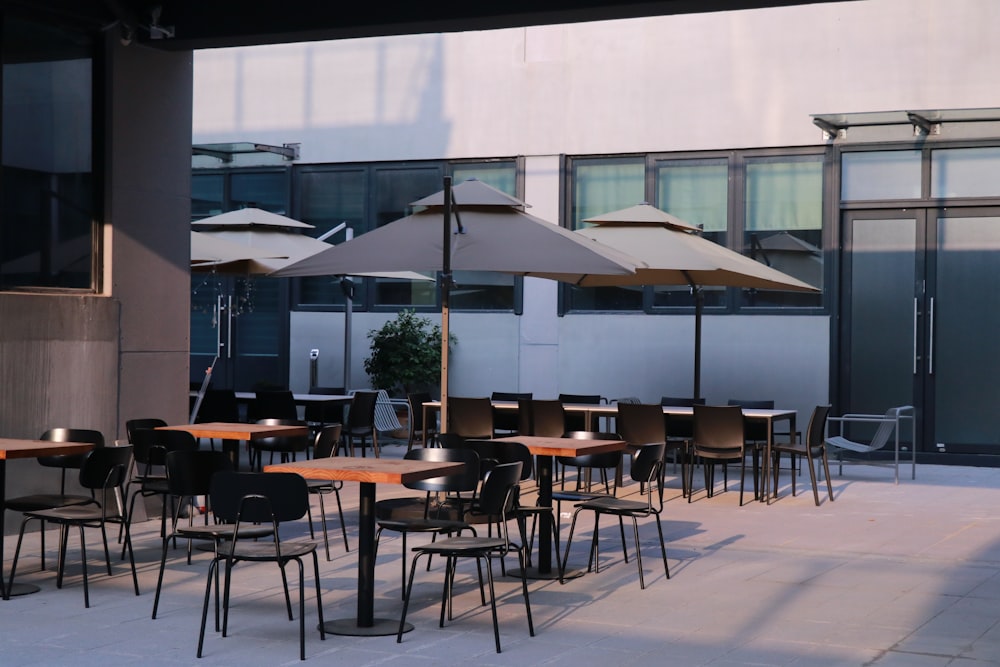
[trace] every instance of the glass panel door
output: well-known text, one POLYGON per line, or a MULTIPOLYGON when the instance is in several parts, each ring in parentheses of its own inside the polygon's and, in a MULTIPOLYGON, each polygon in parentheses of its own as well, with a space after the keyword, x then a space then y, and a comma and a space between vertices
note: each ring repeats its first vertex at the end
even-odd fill
POLYGON ((928 297, 928 405, 933 405, 933 441, 930 445, 947 452, 966 453, 997 453, 1000 449, 1000 413, 996 408, 996 383, 1000 373, 1000 280, 1000 211, 945 210, 936 215, 936 247, 933 257, 932 287, 928 297))

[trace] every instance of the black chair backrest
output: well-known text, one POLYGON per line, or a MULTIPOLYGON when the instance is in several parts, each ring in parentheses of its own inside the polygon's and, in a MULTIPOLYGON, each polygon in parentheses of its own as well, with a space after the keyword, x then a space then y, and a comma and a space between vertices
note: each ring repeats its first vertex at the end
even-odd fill
POLYGON ((239 404, 234 390, 228 389, 208 389, 205 394, 196 417, 196 422, 240 422, 240 415, 239 404))
POLYGON ((358 391, 354 393, 348 416, 348 425, 351 430, 363 428, 374 428, 375 420, 375 412, 378 395, 378 391, 358 391))
POLYGON ((257 422, 262 419, 298 419, 298 411, 292 392, 287 390, 262 390, 256 392, 256 397, 248 407, 248 421, 257 422))
POLYGON ((511 493, 511 489, 517 485, 522 478, 522 464, 518 462, 512 462, 498 465, 489 471, 484 479, 479 498, 479 504, 480 512, 491 517, 499 517, 511 511, 517 494, 511 493))
MULTIPOLYGON (((74 442, 91 443, 97 448, 102 448, 106 445, 103 435, 100 431, 91 429, 63 428, 53 428, 46 431, 40 436, 40 440, 56 442, 74 442)), ((87 454, 69 454, 65 455, 42 456, 37 459, 40 464, 47 467, 68 468, 79 468, 87 454)))
MULTIPOLYGON (((602 396, 589 394, 578 394, 560 393, 558 397, 559 401, 565 404, 576 404, 599 405, 605 400, 602 396)), ((586 422, 586 418, 584 414, 566 412, 565 419, 564 431, 583 431, 590 427, 586 422)))
MULTIPOLYGON (((340 404, 316 403, 307 403, 304 408, 304 419, 308 422, 325 423, 342 422, 343 418, 344 405, 340 404)), ((326 395, 346 395, 345 387, 316 386, 311 386, 309 390, 309 394, 326 395)))
MULTIPOLYGON (((595 454, 584 454, 573 457, 558 457, 559 462, 565 465, 598 469, 606 469, 617 468, 623 457, 623 452, 619 450, 614 452, 606 452, 595 454)), ((623 440, 619 433, 590 431, 569 431, 563 437, 580 440, 623 440)))
POLYGON ((694 413, 694 434, 692 442, 696 452, 703 456, 714 456, 718 458, 737 458, 743 455, 745 439, 744 420, 741 406, 706 406, 694 405, 693 409, 694 413))
POLYGON ((269 523, 273 520, 279 523, 298 520, 306 514, 309 507, 309 496, 305 478, 295 473, 260 473, 221 471, 212 476, 210 487, 211 504, 216 518, 228 523, 234 523, 239 519, 244 522, 269 523))
MULTIPOLYGON (((518 431, 520 426, 519 415, 508 410, 493 409, 493 431, 518 431)), ((530 400, 534 396, 529 392, 493 392, 491 396, 491 400, 496 401, 511 401, 530 400)))
POLYGON ((404 484, 407 488, 432 492, 476 492, 480 479, 480 461, 477 452, 469 448, 455 449, 431 448, 420 448, 408 451, 403 459, 439 462, 459 462, 464 464, 464 468, 460 472, 448 475, 409 482, 404 484))
POLYGON ((210 495, 211 489, 211 480, 214 474, 221 471, 233 471, 233 463, 228 453, 220 451, 196 450, 176 450, 167 453, 165 463, 169 489, 172 495, 181 496, 210 495))
POLYGON ((516 462, 522 464, 522 480, 530 478, 533 467, 533 457, 527 446, 519 442, 506 440, 500 441, 469 440, 465 443, 466 447, 475 449, 480 456, 480 467, 485 480, 485 474, 490 469, 497 466, 516 462))
POLYGON ((342 425, 338 423, 329 425, 324 427, 316 434, 313 447, 313 458, 319 459, 336 456, 341 442, 342 425))
POLYGON ((632 448, 647 444, 666 442, 666 423, 661 405, 655 404, 639 404, 619 403, 617 407, 618 416, 616 422, 617 430, 632 448))
POLYGON ((407 398, 410 408, 410 419, 413 430, 420 430, 424 427, 423 420, 423 403, 431 401, 432 398, 429 392, 412 392, 407 394, 407 398))
POLYGON ((630 474, 633 480, 639 482, 648 484, 657 479, 660 466, 662 466, 665 453, 665 443, 656 443, 647 445, 640 447, 634 456, 630 468, 630 474))
POLYGON ((561 401, 557 400, 529 399, 520 399, 519 404, 520 427, 518 432, 522 435, 531 435, 547 437, 561 437, 566 431, 566 414, 561 401))
POLYGON ((807 430, 807 446, 814 450, 824 447, 826 432, 826 425, 832 405, 820 405, 815 407, 811 416, 807 430))
POLYGON ((438 447, 449 449, 460 448, 464 446, 468 438, 454 433, 445 433, 437 435, 437 443, 438 447))
POLYGON ((494 434, 493 411, 490 398, 448 397, 448 424, 445 431, 467 438, 478 439, 492 438, 494 434))
MULTIPOLYGON (((766 441, 768 433, 766 424, 759 422, 749 422, 745 428, 745 438, 750 441, 766 441)), ((734 399, 729 399, 728 405, 733 406, 738 406, 746 408, 767 409, 774 409, 774 400, 768 400, 734 399)))
POLYGON ((662 396, 660 402, 661 406, 692 407, 696 404, 701 405, 707 404, 704 398, 681 397, 671 396, 662 396))
POLYGON ((132 445, 96 448, 85 454, 83 462, 80 468, 79 480, 82 487, 88 489, 109 489, 120 486, 124 483, 127 472, 131 464, 132 450, 132 445))
POLYGON ((140 429, 153 429, 162 426, 168 426, 167 422, 161 419, 155 418, 140 418, 126 421, 126 436, 129 442, 134 444, 133 439, 134 432, 140 429))
MULTIPOLYGON (((279 436, 260 438, 253 441, 254 444, 263 448, 274 447, 279 447, 286 451, 293 451, 298 452, 305 451, 308 446, 308 435, 302 435, 298 436, 279 436)), ((257 420, 256 424, 278 426, 308 426, 304 420, 292 419, 266 418, 257 420)))
POLYGON ((134 433, 131 443, 134 449, 134 456, 137 463, 149 466, 156 466, 165 465, 165 458, 168 451, 187 450, 194 450, 198 448, 197 438, 186 431, 143 429, 137 429, 134 433))

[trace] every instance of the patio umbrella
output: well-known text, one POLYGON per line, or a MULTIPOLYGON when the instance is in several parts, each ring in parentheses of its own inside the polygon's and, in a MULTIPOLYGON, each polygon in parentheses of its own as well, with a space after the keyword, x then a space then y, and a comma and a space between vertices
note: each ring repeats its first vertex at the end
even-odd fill
POLYGON ((442 317, 441 410, 442 423, 447 424, 449 306, 452 270, 492 271, 525 276, 540 276, 577 284, 594 274, 632 274, 637 267, 636 261, 626 255, 527 213, 523 202, 472 178, 452 187, 451 178, 445 177, 443 190, 411 204, 424 209, 275 272, 278 276, 299 276, 356 273, 367 271, 400 271, 441 272, 442 317))
POLYGON ((634 257, 644 263, 634 274, 615 276, 588 276, 578 284, 582 286, 676 285, 690 285, 696 296, 694 367, 694 397, 701 397, 701 326, 703 303, 702 287, 735 287, 813 292, 821 291, 815 287, 702 237, 698 228, 646 203, 586 219, 595 226, 577 230, 576 234, 602 243, 634 257))
MULTIPOLYGON (((208 271, 245 276, 267 276, 290 264, 333 247, 330 243, 305 235, 302 231, 314 229, 313 225, 254 207, 248 207, 194 221, 191 226, 202 231, 192 231, 192 270, 198 272, 208 271), (196 263, 196 254, 209 255, 225 252, 226 247, 231 254, 220 259, 196 263)), ((351 299, 349 290, 345 289, 344 374, 345 388, 349 386, 351 313, 351 299)), ((408 272, 337 274, 341 276, 352 275, 382 278, 398 278, 414 280, 430 280, 425 275, 408 272)))

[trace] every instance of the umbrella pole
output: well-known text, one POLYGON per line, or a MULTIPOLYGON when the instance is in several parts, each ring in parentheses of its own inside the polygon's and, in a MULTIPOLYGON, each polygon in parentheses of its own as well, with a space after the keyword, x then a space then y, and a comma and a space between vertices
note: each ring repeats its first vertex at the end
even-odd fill
POLYGON ((349 392, 351 385, 351 359, 352 353, 351 342, 354 286, 353 281, 350 277, 344 276, 341 279, 341 286, 345 299, 344 341, 343 364, 343 376, 344 390, 349 392))
POLYGON ((695 297, 695 331, 694 354, 694 398, 697 399, 701 398, 701 350, 702 328, 702 315, 704 300, 704 295, 700 286, 692 286, 695 297))
POLYGON ((448 392, 449 340, 450 334, 449 330, 450 318, 449 310, 450 304, 451 270, 451 252, 450 237, 452 204, 451 177, 445 176, 443 180, 444 190, 443 229, 443 255, 441 285, 440 284, 442 309, 441 332, 442 336, 441 345, 441 378, 440 417, 441 421, 440 432, 448 432, 448 392))

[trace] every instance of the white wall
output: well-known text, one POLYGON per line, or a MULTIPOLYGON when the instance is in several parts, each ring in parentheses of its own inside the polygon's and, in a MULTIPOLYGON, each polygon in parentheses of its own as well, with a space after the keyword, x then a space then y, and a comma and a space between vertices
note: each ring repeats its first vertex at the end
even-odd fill
MULTIPOLYGON (((852 2, 452 34, 437 34, 205 51, 195 54, 194 142, 253 141, 275 144, 301 142, 301 163, 526 156, 526 199, 535 214, 557 222, 560 210, 560 155, 818 145, 824 141, 810 114, 997 106, 1000 4, 994 0, 868 0, 852 2)), ((693 322, 690 316, 584 315, 556 316, 556 286, 529 278, 525 288, 525 315, 454 314, 452 329, 460 339, 452 360, 452 393, 471 395, 517 389, 551 397, 560 391, 658 399, 659 395, 690 393, 693 322)), ((765 395, 804 411, 828 399, 829 317, 705 316, 703 392, 711 401, 765 395)), ((302 388, 308 349, 324 339, 341 348, 341 315, 294 313, 292 321, 292 385, 302 388)), ((366 332, 382 323, 386 315, 355 314, 353 375, 358 386, 367 381, 359 364, 367 354, 366 332)), ((321 372, 322 383, 340 384, 340 361, 321 372)), ((329 353, 323 365, 340 358, 329 353)))

